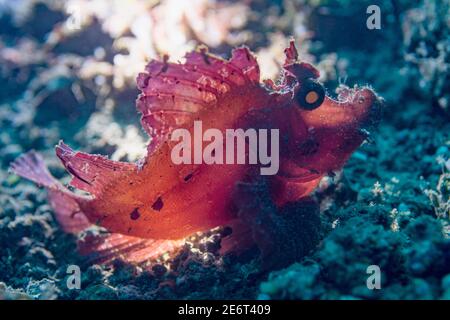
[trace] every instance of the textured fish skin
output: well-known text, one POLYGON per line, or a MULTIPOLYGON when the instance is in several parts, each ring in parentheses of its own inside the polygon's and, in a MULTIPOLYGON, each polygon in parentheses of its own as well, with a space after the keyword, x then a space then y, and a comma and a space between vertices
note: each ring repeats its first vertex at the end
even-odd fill
POLYGON ((169 63, 166 56, 162 61, 151 61, 136 80, 141 93, 136 102, 143 128, 151 136, 147 156, 136 164, 113 161, 101 156, 74 151, 62 142, 56 146, 56 154, 72 177, 70 185, 89 194, 83 197, 70 191, 50 175, 41 157, 34 152, 27 153, 11 164, 12 171, 49 189, 50 202, 63 229, 68 232, 77 233, 94 224, 105 227, 112 235, 84 242, 82 252, 99 252, 104 262, 119 255, 130 262, 142 261, 166 250, 175 248, 188 235, 222 225, 251 224, 261 208, 254 207, 251 214, 240 214, 237 206, 241 201, 235 187, 240 183, 252 184, 261 179, 257 165, 222 164, 174 165, 171 159, 171 150, 175 143, 169 138, 174 129, 183 128, 193 133, 193 121, 202 120, 203 130, 213 128, 223 131, 230 128, 280 129, 280 169, 278 174, 267 178, 267 195, 276 208, 282 208, 290 203, 306 200, 324 175, 343 166, 352 153, 365 139, 360 130, 375 120, 380 108, 380 100, 370 88, 343 89, 337 101, 327 96, 318 109, 306 110, 299 105, 295 97, 306 79, 318 79, 319 73, 311 64, 299 62, 295 45, 291 42, 290 47, 285 50, 286 56, 282 77, 277 85, 269 80, 260 84, 259 67, 254 55, 246 48, 235 49, 229 61, 210 55, 204 47, 187 54, 185 63, 169 63))

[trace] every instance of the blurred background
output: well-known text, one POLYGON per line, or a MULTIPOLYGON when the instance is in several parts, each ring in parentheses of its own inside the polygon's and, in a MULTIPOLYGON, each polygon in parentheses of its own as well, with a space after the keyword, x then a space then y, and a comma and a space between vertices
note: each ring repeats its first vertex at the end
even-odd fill
POLYGON ((189 0, 0 0, 0 298, 227 298, 450 298, 449 190, 450 76, 450 0, 270 0, 189 0), (379 130, 352 157, 344 171, 320 198, 325 233, 322 246, 305 261, 272 274, 258 273, 252 257, 226 265, 217 254, 189 269, 178 270, 175 275, 166 269, 161 277, 129 278, 132 271, 121 265, 116 272, 108 273, 99 266, 87 266, 87 289, 80 292, 69 291, 60 284, 66 263, 79 260, 73 239, 61 233, 53 219, 43 191, 8 172, 9 162, 32 148, 41 152, 57 177, 67 180, 52 148, 60 139, 84 152, 105 154, 116 160, 136 161, 144 154, 147 137, 140 126, 134 102, 138 93, 134 79, 150 60, 168 54, 172 62, 182 60, 185 53, 202 43, 217 55, 228 57, 235 46, 247 45, 256 55, 264 78, 277 79, 284 56, 283 51, 291 37, 295 39, 302 60, 314 63, 321 72, 321 78, 331 96, 339 84, 372 86, 386 101, 385 115, 379 130), (387 289, 375 292, 362 288, 367 264, 378 264, 387 272, 383 285, 387 289), (370 30, 366 25, 370 4, 380 7, 381 28, 370 30), (175 287, 161 285, 169 279, 176 283, 175 287))

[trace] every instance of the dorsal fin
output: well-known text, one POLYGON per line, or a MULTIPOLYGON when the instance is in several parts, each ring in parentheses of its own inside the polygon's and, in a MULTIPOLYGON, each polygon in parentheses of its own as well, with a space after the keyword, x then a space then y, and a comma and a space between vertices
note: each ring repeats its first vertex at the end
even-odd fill
POLYGON ((137 101, 137 107, 142 115, 141 122, 144 129, 152 139, 148 150, 150 154, 158 143, 164 140, 173 129, 181 126, 189 121, 199 112, 204 109, 216 106, 221 96, 231 92, 237 88, 242 86, 259 84, 259 68, 256 59, 246 47, 235 49, 230 60, 225 60, 208 53, 204 47, 187 54, 185 63, 169 63, 166 55, 162 61, 153 60, 147 65, 145 73, 140 73, 137 79, 138 88, 142 91, 137 101))

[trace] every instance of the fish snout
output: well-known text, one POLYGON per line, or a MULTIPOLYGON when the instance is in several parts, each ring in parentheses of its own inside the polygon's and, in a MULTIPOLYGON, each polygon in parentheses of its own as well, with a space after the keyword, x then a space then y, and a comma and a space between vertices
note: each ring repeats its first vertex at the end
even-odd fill
POLYGON ((356 93, 353 99, 353 103, 359 108, 363 108, 366 112, 366 116, 363 122, 362 127, 370 127, 374 126, 378 124, 381 118, 384 104, 384 99, 377 95, 374 90, 367 87, 364 87, 356 93))

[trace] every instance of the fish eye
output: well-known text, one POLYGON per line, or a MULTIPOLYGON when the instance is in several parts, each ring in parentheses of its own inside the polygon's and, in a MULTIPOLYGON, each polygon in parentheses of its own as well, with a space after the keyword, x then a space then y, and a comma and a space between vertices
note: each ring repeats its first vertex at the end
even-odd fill
POLYGON ((295 98, 297 102, 302 109, 308 110, 312 110, 318 108, 323 102, 325 98, 325 90, 323 86, 315 80, 311 79, 306 79, 300 83, 300 88, 296 94, 295 98))

